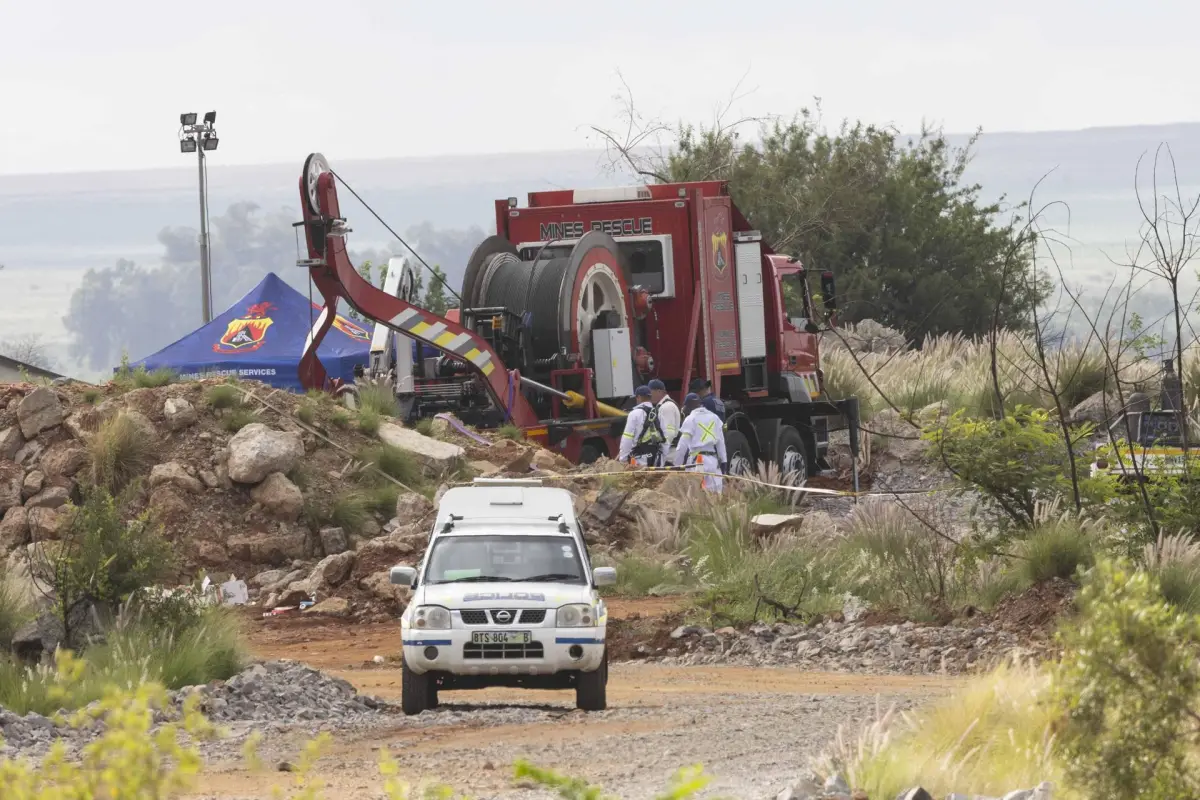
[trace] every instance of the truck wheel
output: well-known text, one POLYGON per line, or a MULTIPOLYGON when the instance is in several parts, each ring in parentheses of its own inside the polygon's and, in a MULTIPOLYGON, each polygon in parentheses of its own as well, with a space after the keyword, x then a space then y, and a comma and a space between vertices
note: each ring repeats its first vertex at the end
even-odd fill
POLYGON ((776 446, 777 462, 781 475, 795 481, 801 486, 808 477, 808 465, 807 452, 802 435, 794 426, 780 426, 776 446))
POLYGON ((427 674, 422 675, 414 673, 406 662, 402 662, 402 710, 405 715, 416 715, 436 705, 436 689, 431 675, 427 674))
POLYGON ((735 430, 725 431, 725 439, 729 469, 729 473, 735 475, 753 475, 756 471, 756 464, 753 452, 748 439, 743 433, 735 430))
POLYGON ((607 647, 604 654, 600 667, 593 671, 579 674, 576 689, 576 705, 578 709, 586 711, 598 711, 606 709, 607 661, 607 647))

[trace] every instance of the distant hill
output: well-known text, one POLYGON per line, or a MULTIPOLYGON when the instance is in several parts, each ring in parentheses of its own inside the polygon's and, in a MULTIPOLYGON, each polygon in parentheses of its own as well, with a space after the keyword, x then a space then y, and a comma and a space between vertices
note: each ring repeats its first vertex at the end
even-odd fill
MULTIPOLYGON (((157 234, 167 226, 198 227, 195 162, 182 155, 179 169, 68 174, 0 176, 0 275, 0 340, 36 328, 53 341, 61 360, 65 333, 57 320, 86 268, 111 266, 118 258, 129 258, 149 267, 163 257, 157 234)), ((1174 151, 1184 195, 1200 194, 1200 122, 1184 124, 1027 133, 983 133, 967 175, 989 199, 1006 195, 1010 203, 1026 200, 1034 184, 1046 175, 1037 196, 1039 202, 1060 201, 1070 207, 1069 232, 1077 242, 1070 269, 1079 279, 1092 283, 1113 271, 1105 254, 1116 257, 1136 235, 1140 219, 1132 184, 1137 158, 1166 141, 1174 151)), ((478 227, 493 230, 493 200, 551 187, 597 186, 632 182, 625 176, 612 173, 603 151, 573 150, 557 152, 356 160, 343 153, 324 153, 339 172, 398 232, 427 221, 436 229, 478 227)), ((210 159, 210 213, 217 217, 233 202, 254 201, 267 213, 288 208, 298 220, 298 179, 303 162, 246 166, 224 166, 219 151, 210 159)), ((353 226, 352 247, 366 248, 385 245, 392 237, 345 192, 342 205, 353 226)), ((1063 208, 1055 208, 1048 221, 1066 233, 1069 217, 1063 208)), ((461 264, 443 264, 452 278, 461 274, 461 264)), ((275 270, 283 274, 295 269, 288 259, 275 270)), ((965 143, 967 135, 952 135, 953 143, 965 143)))

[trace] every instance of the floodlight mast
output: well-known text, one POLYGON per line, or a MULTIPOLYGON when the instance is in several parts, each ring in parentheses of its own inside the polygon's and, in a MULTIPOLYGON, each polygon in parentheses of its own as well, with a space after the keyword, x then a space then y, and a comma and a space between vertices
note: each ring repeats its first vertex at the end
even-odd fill
POLYGON ((197 114, 193 112, 180 114, 180 148, 183 153, 196 152, 198 160, 198 176, 201 223, 200 232, 200 260, 203 324, 210 323, 212 316, 211 265, 210 260, 206 168, 206 152, 211 150, 216 151, 219 141, 215 129, 216 111, 209 111, 204 115, 203 122, 197 123, 197 114))

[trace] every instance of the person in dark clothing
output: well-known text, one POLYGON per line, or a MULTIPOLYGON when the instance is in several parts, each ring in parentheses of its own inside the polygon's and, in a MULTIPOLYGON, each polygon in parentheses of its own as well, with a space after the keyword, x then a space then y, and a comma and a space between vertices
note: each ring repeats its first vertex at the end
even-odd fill
POLYGON ((701 399, 701 404, 710 411, 717 415, 723 424, 726 419, 726 411, 722 400, 712 392, 710 380, 703 378, 694 378, 689 385, 689 392, 697 394, 701 399))

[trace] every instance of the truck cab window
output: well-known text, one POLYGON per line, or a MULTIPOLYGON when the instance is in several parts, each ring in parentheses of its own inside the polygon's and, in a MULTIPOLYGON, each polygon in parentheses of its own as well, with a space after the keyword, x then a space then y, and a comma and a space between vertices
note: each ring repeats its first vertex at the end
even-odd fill
POLYGON ((807 287, 805 280, 805 273, 797 272, 780 276, 782 301, 784 308, 784 315, 797 330, 803 331, 809 320, 810 316, 807 287))
POLYGON ((642 241, 640 242, 619 242, 619 248, 630 266, 633 284, 642 286, 652 295, 662 293, 665 289, 663 246, 661 241, 642 241))

